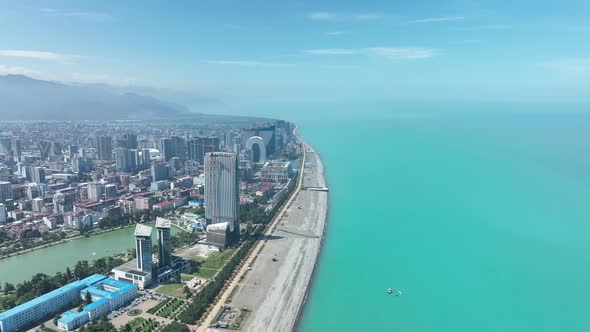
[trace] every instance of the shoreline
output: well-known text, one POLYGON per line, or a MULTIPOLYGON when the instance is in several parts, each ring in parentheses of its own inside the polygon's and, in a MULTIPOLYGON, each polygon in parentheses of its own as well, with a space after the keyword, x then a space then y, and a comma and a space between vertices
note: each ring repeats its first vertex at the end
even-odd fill
POLYGON ((13 253, 7 254, 9 255, 0 256, 0 260, 11 258, 22 255, 32 252, 50 247, 57 245, 64 244, 71 241, 84 239, 85 238, 89 238, 103 234, 115 231, 124 229, 130 227, 135 226, 135 224, 128 224, 130 225, 120 226, 115 228, 111 228, 102 230, 95 232, 94 231, 89 234, 89 236, 81 235, 77 235, 48 243, 18 251, 13 253))
MULTIPOLYGON (((325 240, 327 229, 329 222, 330 200, 327 200, 326 213, 322 233, 320 244, 316 255, 315 260, 311 274, 309 280, 305 289, 303 300, 299 307, 295 322, 291 330, 292 331, 298 331, 301 325, 302 318, 309 295, 314 285, 316 275, 318 272, 319 261, 325 240)), ((319 159, 322 164, 324 170, 322 174, 326 187, 330 187, 327 179, 325 173, 325 167, 318 152, 306 143, 312 150, 314 150, 319 159)))
MULTIPOLYGON (((301 181, 297 191, 293 194, 282 215, 279 215, 271 230, 262 241, 262 248, 256 253, 258 257, 247 272, 238 276, 236 285, 232 287, 230 297, 224 296, 223 305, 226 301, 233 307, 249 309, 248 317, 239 328, 243 331, 292 331, 298 328, 310 290, 313 284, 313 276, 316 271, 325 235, 329 207, 327 190, 318 189, 327 186, 324 165, 319 155, 313 147, 297 136, 304 149, 305 158, 300 167, 301 181)), ((221 331, 209 326, 208 331, 221 331)))

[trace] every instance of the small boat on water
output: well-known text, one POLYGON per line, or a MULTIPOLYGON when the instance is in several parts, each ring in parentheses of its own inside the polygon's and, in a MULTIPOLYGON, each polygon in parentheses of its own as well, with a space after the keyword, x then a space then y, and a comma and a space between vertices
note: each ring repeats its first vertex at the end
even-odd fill
POLYGON ((387 291, 389 295, 390 294, 392 293, 392 289, 390 288, 389 287, 387 291))

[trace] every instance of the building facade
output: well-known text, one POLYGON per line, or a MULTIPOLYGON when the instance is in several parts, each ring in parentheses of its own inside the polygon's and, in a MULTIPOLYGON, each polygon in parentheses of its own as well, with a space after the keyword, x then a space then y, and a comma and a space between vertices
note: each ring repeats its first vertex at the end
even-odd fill
POLYGON ((157 235, 158 245, 158 264, 160 268, 164 266, 171 266, 171 256, 172 252, 171 243, 171 221, 168 219, 157 217, 156 222, 157 235))
POLYGON ((112 160, 112 137, 110 136, 100 136, 98 137, 97 138, 97 159, 102 160, 112 160))
POLYGON ((225 245, 231 245, 239 241, 239 192, 238 169, 238 160, 236 155, 232 153, 220 152, 214 152, 205 154, 204 167, 205 165, 205 216, 208 225, 227 222, 229 230, 232 234, 225 245))

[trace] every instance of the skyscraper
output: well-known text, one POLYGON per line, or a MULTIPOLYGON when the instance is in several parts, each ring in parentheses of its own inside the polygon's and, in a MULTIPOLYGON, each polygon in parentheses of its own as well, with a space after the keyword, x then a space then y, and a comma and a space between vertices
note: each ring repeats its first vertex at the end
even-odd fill
POLYGON ((35 167, 33 168, 32 177, 32 181, 38 183, 45 183, 46 181, 45 172, 45 168, 41 167, 35 167))
POLYGON ((129 172, 131 169, 130 164, 130 151, 126 148, 116 148, 115 151, 116 171, 119 172, 129 172))
POLYGON ((146 169, 150 168, 150 150, 148 149, 141 149, 141 163, 140 161, 141 167, 142 169, 146 169))
POLYGON ((128 132, 125 136, 126 148, 129 149, 137 149, 138 145, 137 139, 137 135, 129 133, 128 132))
POLYGON ((167 266, 171 266, 171 241, 170 234, 171 221, 168 219, 157 217, 156 222, 157 233, 158 245, 158 255, 159 267, 167 266))
POLYGON ((112 160, 112 137, 110 136, 100 136, 98 137, 97 138, 97 158, 100 160, 112 160))
POLYGON ((9 137, 0 137, 0 154, 8 155, 12 155, 12 147, 11 138, 9 137))
POLYGON ((169 161, 172 157, 177 157, 184 160, 186 158, 185 154, 185 140, 182 138, 177 136, 173 136, 168 138, 162 138, 160 141, 160 150, 161 154, 165 161, 169 161))
POLYGON ((204 165, 205 179, 205 216, 208 224, 227 223, 231 237, 226 240, 226 245, 231 245, 239 240, 239 194, 238 171, 238 160, 236 155, 232 153, 220 152, 212 152, 205 155, 204 165))
POLYGON ((78 154, 79 146, 75 145, 69 145, 68 148, 68 153, 70 158, 72 158, 78 154))
POLYGON ((4 203, 8 200, 13 198, 12 186, 13 185, 9 182, 0 181, 0 203, 4 203))
POLYGON ((166 164, 162 163, 157 163, 159 164, 155 164, 151 165, 151 169, 152 181, 158 181, 166 179, 168 177, 166 164))
POLYGON ((148 226, 141 224, 137 224, 135 230, 136 251, 137 263, 137 267, 140 271, 145 272, 152 272, 152 243, 151 236, 152 228, 148 226))
POLYGON ((22 154, 22 142, 20 139, 16 138, 15 137, 12 141, 12 150, 13 156, 17 158, 21 156, 22 154))

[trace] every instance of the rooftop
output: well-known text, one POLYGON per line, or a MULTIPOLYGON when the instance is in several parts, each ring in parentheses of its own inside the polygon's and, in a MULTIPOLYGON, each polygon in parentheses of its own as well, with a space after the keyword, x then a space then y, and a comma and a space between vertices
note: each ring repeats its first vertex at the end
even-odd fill
POLYGON ((224 231, 228 228, 229 224, 228 222, 221 222, 223 223, 219 223, 208 225, 207 228, 207 232, 214 231, 224 231))
POLYGON ((115 270, 136 275, 145 276, 149 275, 150 273, 137 270, 137 259, 132 260, 112 269, 115 270))
POLYGON ((144 236, 146 237, 151 236, 152 228, 152 227, 141 224, 137 224, 136 226, 134 235, 137 236, 144 236))
POLYGON ((170 228, 171 226, 171 220, 159 217, 157 217, 156 222, 156 227, 159 228, 170 228))
POLYGON ((75 281, 62 287, 40 296, 32 300, 11 309, 4 312, 0 314, 0 320, 19 313, 25 311, 29 310, 47 301, 51 301, 52 299, 65 293, 72 291, 72 289, 81 289, 91 285, 106 278, 106 276, 96 274, 81 280, 75 281))

